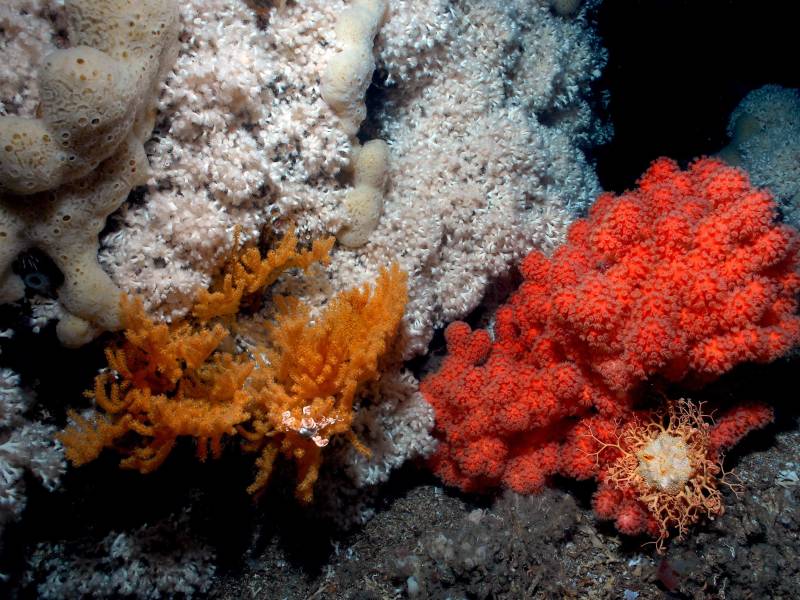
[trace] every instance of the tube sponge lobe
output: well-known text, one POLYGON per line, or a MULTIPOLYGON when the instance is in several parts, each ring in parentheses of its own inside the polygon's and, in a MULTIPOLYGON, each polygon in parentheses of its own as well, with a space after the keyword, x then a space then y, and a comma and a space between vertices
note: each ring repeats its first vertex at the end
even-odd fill
POLYGON ((108 216, 123 204, 131 188, 146 182, 147 161, 143 146, 152 131, 155 116, 154 101, 159 83, 177 56, 178 12, 174 0, 76 0, 66 3, 69 37, 74 47, 54 51, 46 57, 38 75, 41 99, 36 118, 0 117, 0 302, 13 302, 22 297, 25 287, 10 267, 17 254, 35 246, 51 256, 66 278, 58 294, 64 315, 57 330, 62 342, 70 346, 82 345, 103 330, 120 328, 118 302, 120 291, 97 263, 98 236, 108 216))

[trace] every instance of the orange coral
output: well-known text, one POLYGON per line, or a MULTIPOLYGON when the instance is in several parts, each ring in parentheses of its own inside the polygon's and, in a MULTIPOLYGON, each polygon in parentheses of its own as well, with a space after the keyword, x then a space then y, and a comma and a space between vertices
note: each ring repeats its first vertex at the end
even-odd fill
MULTIPOLYGON (((586 479, 597 474, 582 451, 587 443, 576 434, 576 425, 588 419, 627 419, 649 381, 704 383, 745 362, 770 362, 800 342, 800 317, 797 313, 800 284, 800 236, 795 229, 775 221, 777 207, 769 192, 752 187, 745 173, 714 159, 700 159, 683 171, 673 160, 659 159, 645 172, 637 188, 619 195, 601 194, 585 218, 572 224, 566 241, 550 258, 538 251, 530 253, 519 265, 523 280, 519 288, 497 312, 492 335, 457 321, 444 330, 449 353, 438 371, 422 380, 421 391, 436 411, 436 433, 440 440, 432 462, 435 470, 447 484, 473 491, 503 485, 521 493, 537 493, 552 474, 586 479)), ((752 410, 734 415, 712 435, 721 446, 730 446, 742 433, 759 425, 768 415, 752 410)))
POLYGON ((320 449, 326 445, 332 435, 346 433, 361 452, 368 452, 352 435, 353 404, 359 385, 378 377, 378 358, 385 355, 396 332, 407 300, 406 275, 395 265, 390 269, 382 269, 373 292, 366 286, 339 294, 315 323, 310 320, 308 308, 293 299, 277 299, 278 317, 273 325, 268 326, 270 344, 265 353, 265 360, 250 380, 252 420, 239 430, 247 441, 246 448, 261 451, 260 472, 249 490, 257 491, 266 484, 278 451, 297 460, 299 467, 297 496, 309 502, 321 462, 320 449))
POLYGON ((147 317, 140 301, 131 301, 123 297, 121 306, 125 335, 124 342, 106 350, 109 368, 97 375, 93 391, 87 393, 104 413, 87 419, 72 412, 73 424, 59 435, 68 459, 77 466, 96 459, 103 448, 116 445, 128 434, 135 434, 135 444, 120 449, 126 456, 120 466, 150 473, 163 463, 180 436, 196 438, 199 459, 205 459, 210 448, 214 457, 220 453, 222 436, 234 434, 236 425, 246 420, 249 415, 245 408, 247 397, 241 390, 254 365, 243 358, 214 351, 229 332, 219 324, 210 329, 186 323, 172 325, 156 324, 147 317))
POLYGON ((220 285, 213 292, 201 291, 193 311, 194 319, 170 325, 151 321, 138 301, 121 300, 126 337, 106 350, 109 368, 96 377, 94 390, 87 393, 101 409, 88 418, 72 412, 73 423, 59 435, 69 460, 77 466, 96 459, 105 447, 116 447, 125 455, 120 466, 148 473, 164 462, 180 436, 196 439, 199 459, 220 454, 224 436, 242 435, 244 450, 259 452, 257 480, 248 489, 255 493, 266 485, 279 453, 298 463, 297 497, 309 502, 322 459, 321 450, 333 435, 345 434, 366 453, 351 431, 354 398, 361 384, 378 377, 378 360, 385 355, 398 329, 407 299, 405 274, 396 266, 381 271, 373 292, 368 285, 341 293, 315 322, 310 319, 310 309, 292 298, 276 298, 277 318, 266 330, 268 341, 261 357, 226 351, 231 330, 219 322, 207 324, 210 319, 227 318, 233 328, 242 300, 274 282, 280 273, 295 266, 306 270, 315 261, 326 262, 332 239, 315 242, 310 251, 298 251, 295 235, 287 235, 277 249, 262 257, 256 248, 239 249, 237 244, 220 285))
POLYGON ((297 237, 291 232, 284 236, 278 247, 268 252, 267 256, 263 258, 256 247, 239 250, 239 235, 237 230, 232 258, 227 263, 221 283, 212 291, 200 290, 192 313, 204 323, 216 317, 237 315, 243 297, 254 294, 273 284, 282 273, 291 268, 300 268, 306 271, 315 263, 329 264, 329 254, 335 240, 332 237, 314 241, 311 250, 297 252, 297 237))
POLYGON ((710 441, 712 446, 721 451, 729 450, 751 431, 763 427, 772 421, 774 417, 774 413, 771 407, 759 402, 751 402, 735 406, 722 414, 710 432, 710 441))

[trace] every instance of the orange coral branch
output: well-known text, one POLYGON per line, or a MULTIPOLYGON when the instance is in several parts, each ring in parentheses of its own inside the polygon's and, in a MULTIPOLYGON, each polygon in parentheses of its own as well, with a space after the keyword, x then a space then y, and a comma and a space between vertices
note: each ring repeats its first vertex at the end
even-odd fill
POLYGON ((114 442, 128 431, 128 418, 124 417, 120 419, 113 421, 104 415, 94 415, 88 418, 81 415, 75 411, 69 411, 68 415, 72 422, 71 426, 57 436, 64 446, 66 458, 75 466, 81 466, 97 458, 104 448, 113 446, 114 442))
MULTIPOLYGON (((254 432, 247 434, 251 444, 280 445, 282 455, 297 458, 300 483, 297 488, 298 498, 309 502, 321 461, 319 449, 325 446, 333 435, 350 432, 353 416, 353 404, 357 391, 362 384, 378 377, 378 359, 385 354, 398 329, 407 299, 406 276, 395 264, 391 269, 382 269, 373 290, 368 285, 344 292, 335 298, 320 318, 314 323, 310 322, 307 308, 293 299, 283 299, 276 302, 278 313, 275 323, 267 327, 271 345, 264 351, 266 359, 251 381, 254 432)), ((251 488, 255 491, 266 483, 266 478, 260 476, 251 488)))
POLYGON ((282 273, 291 268, 300 268, 306 271, 314 263, 328 264, 330 251, 335 241, 332 237, 314 241, 311 249, 306 251, 297 251, 297 237, 292 233, 288 233, 281 241, 278 247, 268 252, 267 256, 262 258, 257 248, 238 249, 238 238, 235 246, 233 256, 228 263, 220 286, 214 291, 200 290, 192 312, 202 323, 218 317, 234 315, 238 313, 243 297, 254 294, 273 284, 282 273))
POLYGON ((102 448, 115 446, 125 436, 132 433, 137 437, 132 448, 121 448, 124 457, 120 465, 146 473, 156 469, 166 458, 180 436, 196 438, 198 456, 203 460, 211 447, 212 454, 219 455, 222 436, 235 434, 235 427, 249 417, 244 407, 248 398, 240 391, 253 366, 226 354, 213 354, 219 343, 228 336, 227 330, 219 324, 210 329, 184 323, 175 325, 155 324, 144 312, 141 302, 123 298, 121 305, 122 318, 126 326, 124 342, 106 351, 110 370, 97 375, 91 396, 105 413, 88 419, 72 414, 73 424, 59 435, 71 462, 77 465, 91 461, 98 456, 102 448))
MULTIPOLYGON (((333 435, 346 434, 360 452, 369 453, 351 431, 354 399, 362 383, 378 378, 380 358, 386 355, 398 329, 407 299, 406 276, 396 265, 380 272, 374 287, 367 285, 337 295, 320 318, 311 322, 310 309, 293 298, 276 298, 276 321, 266 328, 267 341, 261 357, 230 353, 222 346, 232 333, 221 321, 207 326, 208 320, 237 315, 244 297, 252 295, 274 282, 281 272, 294 267, 306 270, 315 262, 327 262, 333 239, 317 241, 309 251, 298 251, 296 236, 287 235, 277 249, 262 257, 256 248, 236 249, 216 290, 200 292, 193 313, 195 319, 168 325, 151 321, 138 300, 121 299, 121 309, 125 332, 124 339, 106 350, 109 368, 96 376, 94 390, 86 394, 95 399, 99 412, 88 418, 72 413, 72 425, 59 435, 71 462, 77 466, 95 459, 105 447, 117 447, 123 455, 121 466, 148 474, 163 463, 181 436, 195 439, 199 460, 220 454, 225 436, 238 436, 245 451, 258 453, 258 474, 248 490, 256 493, 266 486, 278 455, 296 462, 298 478, 296 494, 303 501, 310 501, 322 461, 322 450, 333 435)), ((236 321, 222 319, 232 328, 236 321)))

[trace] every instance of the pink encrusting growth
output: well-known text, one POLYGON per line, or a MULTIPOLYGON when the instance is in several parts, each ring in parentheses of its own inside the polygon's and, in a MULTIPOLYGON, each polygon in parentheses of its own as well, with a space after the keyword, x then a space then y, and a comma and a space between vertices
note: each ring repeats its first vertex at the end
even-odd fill
MULTIPOLYGON (((435 409, 440 446, 432 461, 435 471, 448 483, 469 491, 502 484, 524 494, 539 491, 548 476, 558 473, 580 479, 600 477, 605 460, 598 460, 598 439, 609 445, 626 423, 655 417, 633 413, 644 381, 656 379, 697 384, 709 381, 746 361, 769 363, 787 351, 800 339, 800 318, 797 314, 800 239, 795 229, 776 222, 776 207, 769 192, 752 187, 745 173, 714 159, 700 159, 684 171, 672 160, 658 159, 642 177, 637 188, 620 195, 601 194, 586 218, 571 225, 567 242, 550 257, 532 251, 521 264, 522 285, 498 311, 493 335, 456 321, 445 332, 449 353, 438 372, 423 381, 422 392, 435 409)), ((638 499, 628 502, 618 485, 603 485, 594 503, 600 516, 613 516, 622 532, 654 531, 652 511, 638 499)), ((704 434, 710 456, 732 445, 747 432, 771 419, 769 408, 753 405, 734 408, 704 434)))

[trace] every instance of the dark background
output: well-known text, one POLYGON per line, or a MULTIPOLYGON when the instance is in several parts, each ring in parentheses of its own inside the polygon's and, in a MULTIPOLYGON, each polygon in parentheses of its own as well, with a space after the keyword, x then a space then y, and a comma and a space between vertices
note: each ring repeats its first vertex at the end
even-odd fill
POLYGON ((615 129, 611 142, 594 152, 601 183, 605 189, 620 192, 632 186, 651 161, 660 156, 668 156, 684 163, 700 155, 715 153, 727 144, 726 127, 730 113, 748 92, 769 83, 800 88, 800 2, 793 0, 767 2, 760 0, 604 0, 596 15, 602 43, 609 51, 609 61, 599 88, 610 92, 609 117, 615 129))

